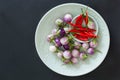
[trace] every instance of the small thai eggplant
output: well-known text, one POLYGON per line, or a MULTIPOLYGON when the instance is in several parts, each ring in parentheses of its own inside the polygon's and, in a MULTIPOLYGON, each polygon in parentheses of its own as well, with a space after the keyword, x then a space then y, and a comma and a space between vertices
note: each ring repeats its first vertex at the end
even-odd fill
POLYGON ((78 49, 79 49, 81 45, 82 44, 76 41, 74 43, 75 48, 78 49))
POLYGON ((79 51, 77 49, 73 49, 72 52, 72 56, 75 57, 79 57, 79 51))
POLYGON ((70 22, 72 21, 72 15, 70 14, 65 14, 64 19, 63 17, 64 22, 67 22, 65 23, 70 22))
POLYGON ((92 41, 89 43, 91 48, 96 48, 97 46, 97 42, 93 40, 94 41, 92 41))
POLYGON ((85 41, 82 45, 82 46, 85 50, 89 48, 89 44, 86 42, 85 41))
POLYGON ((72 64, 73 63, 74 64, 78 63, 78 59, 74 57, 71 59, 72 64))
POLYGON ((60 58, 62 58, 63 54, 63 52, 61 51, 57 53, 57 56, 60 58))
POLYGON ((60 19, 56 19, 55 24, 60 27, 60 26, 63 22, 63 20, 59 18, 60 19))
POLYGON ((83 52, 81 52, 79 56, 81 60, 83 60, 87 58, 88 57, 87 54, 86 54, 83 52))
POLYGON ((70 59, 71 57, 71 55, 70 51, 67 50, 63 52, 63 57, 66 59, 70 59))
POLYGON ((89 48, 87 51, 88 54, 93 55, 94 53, 94 49, 93 48, 89 48))
POLYGON ((50 46, 49 49, 51 52, 54 52, 58 49, 54 46, 50 46))
POLYGON ((66 33, 64 29, 62 29, 64 28, 60 29, 60 37, 64 37, 66 33))
POLYGON ((56 35, 57 33, 57 29, 53 29, 52 32, 53 35, 56 35))
POLYGON ((49 34, 47 37, 47 40, 49 43, 54 36, 53 34, 49 34))
POLYGON ((65 50, 69 50, 69 44, 65 44, 67 45, 63 45, 63 46, 65 50))
POLYGON ((59 38, 57 38, 55 39, 56 45, 56 46, 61 47, 59 46, 63 46, 62 45, 59 38))
POLYGON ((67 37, 64 37, 60 39, 61 44, 63 45, 67 45, 69 42, 67 37))

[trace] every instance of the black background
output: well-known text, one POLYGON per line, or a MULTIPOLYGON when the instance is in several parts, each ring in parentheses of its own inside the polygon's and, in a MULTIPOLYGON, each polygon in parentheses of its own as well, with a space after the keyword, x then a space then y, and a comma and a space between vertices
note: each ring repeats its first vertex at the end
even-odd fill
POLYGON ((120 80, 120 47, 119 49, 120 43, 120 36, 119 38, 120 30, 120 0, 0 0, 0 80, 69 80, 116 80, 120 80), (60 75, 52 71, 45 66, 39 58, 35 48, 34 38, 35 36, 35 32, 37 25, 39 21, 46 12, 50 9, 60 4, 64 3, 68 3, 69 2, 74 2, 81 3, 87 5, 91 7, 100 13, 103 17, 108 25, 108 27, 110 31, 111 39, 110 48, 107 56, 103 63, 95 70, 92 72, 86 75, 78 77, 68 77, 60 75))

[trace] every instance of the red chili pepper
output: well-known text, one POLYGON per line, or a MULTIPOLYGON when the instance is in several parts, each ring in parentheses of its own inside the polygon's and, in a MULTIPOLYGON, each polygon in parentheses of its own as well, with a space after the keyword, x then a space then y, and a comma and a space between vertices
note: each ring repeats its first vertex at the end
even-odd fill
POLYGON ((86 36, 82 36, 79 35, 75 36, 75 37, 80 40, 87 41, 88 39, 88 37, 86 36))
POLYGON ((78 37, 78 35, 77 34, 73 34, 73 36, 78 37))
POLYGON ((86 10, 86 17, 84 19, 87 26, 88 23, 88 12, 86 10))
POLYGON ((91 38, 96 38, 97 36, 93 33, 89 32, 85 32, 85 34, 89 36, 91 38))
POLYGON ((71 32, 80 33, 80 31, 75 29, 73 29, 68 32, 71 32))
POLYGON ((88 40, 88 37, 80 37, 79 40, 86 41, 88 40))
POLYGON ((89 31, 88 29, 88 31, 85 29, 86 30, 82 29, 84 30, 80 29, 77 29, 75 28, 71 30, 68 32, 79 34, 91 35, 90 36, 93 34, 95 36, 93 31, 89 31))
POLYGON ((83 27, 80 25, 74 24, 70 22, 67 23, 69 24, 73 27, 83 27))
POLYGON ((73 37, 74 35, 77 39, 81 40, 86 41, 90 38, 96 38, 97 36, 93 33, 97 30, 86 28, 87 27, 82 27, 83 20, 85 20, 86 26, 88 23, 88 12, 86 12, 86 16, 82 15, 82 14, 76 18, 75 23, 76 24, 74 24, 70 22, 67 24, 69 24, 74 28, 68 32, 74 33, 73 34, 73 37))
POLYGON ((91 32, 95 32, 97 30, 86 28, 85 28, 82 27, 77 29, 81 30, 91 32))
POLYGON ((82 32, 80 33, 75 33, 74 36, 78 39, 82 40, 86 40, 87 39, 88 40, 90 38, 94 38, 98 37, 94 34, 89 32, 90 33, 86 32, 82 32))
POLYGON ((83 32, 78 34, 78 33, 75 34, 81 37, 90 37, 83 32))
POLYGON ((81 25, 77 25, 70 22, 67 24, 69 24, 74 27, 76 27, 81 30, 82 30, 93 32, 97 30, 87 28, 83 28, 81 25))
POLYGON ((89 37, 90 38, 96 38, 96 35, 92 33, 88 32, 90 33, 86 32, 85 31, 85 35, 89 37))
POLYGON ((75 34, 81 37, 94 38, 98 37, 94 34, 89 32, 90 33, 86 32, 80 32, 82 33, 77 33, 75 34))
POLYGON ((83 16, 81 15, 77 17, 76 20, 75 24, 78 25, 82 25, 83 20, 83 16))

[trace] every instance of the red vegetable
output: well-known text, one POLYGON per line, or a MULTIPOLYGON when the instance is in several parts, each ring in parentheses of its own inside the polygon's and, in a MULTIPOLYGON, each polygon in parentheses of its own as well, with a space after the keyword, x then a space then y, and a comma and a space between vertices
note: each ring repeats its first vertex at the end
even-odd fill
POLYGON ((83 20, 83 16, 81 15, 77 17, 76 20, 75 24, 78 25, 82 25, 83 20))
POLYGON ((78 39, 81 40, 86 41, 91 38, 96 38, 97 36, 93 33, 97 30, 91 29, 90 29, 87 27, 82 27, 83 20, 85 20, 86 26, 88 23, 88 12, 86 12, 86 16, 85 16, 82 14, 76 18, 75 24, 74 24, 70 22, 68 24, 72 26, 74 28, 68 32, 74 33, 73 36, 74 36, 78 39))
POLYGON ((87 26, 88 22, 88 12, 86 10, 86 17, 84 19, 86 23, 87 26))
POLYGON ((92 32, 96 31, 96 30, 88 28, 81 27, 83 26, 81 25, 77 25, 70 22, 67 24, 69 24, 73 27, 75 27, 72 29, 76 29, 74 28, 81 30, 89 31, 92 32))
POLYGON ((69 24, 74 27, 82 27, 82 25, 74 24, 70 22, 67 24, 69 24))
POLYGON ((88 39, 88 37, 86 36, 82 36, 78 34, 74 34, 77 35, 75 37, 80 40, 87 41, 88 39))

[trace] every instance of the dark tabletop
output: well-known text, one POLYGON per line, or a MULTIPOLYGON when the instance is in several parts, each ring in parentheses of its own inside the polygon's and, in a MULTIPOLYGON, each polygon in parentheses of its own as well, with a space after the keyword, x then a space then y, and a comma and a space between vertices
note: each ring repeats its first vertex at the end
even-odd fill
POLYGON ((69 80, 116 80, 120 80, 120 29, 120 0, 0 0, 0 80, 69 80), (105 20, 108 25, 109 30, 110 30, 111 39, 110 48, 107 56, 103 63, 95 70, 92 72, 86 75, 78 77, 68 77, 60 75, 52 71, 46 67, 40 59, 36 51, 35 46, 35 40, 34 42, 36 28, 38 23, 42 17, 47 11, 56 6, 63 3, 69 3, 67 2, 72 2, 81 3, 87 5, 91 7, 100 13, 105 20))

